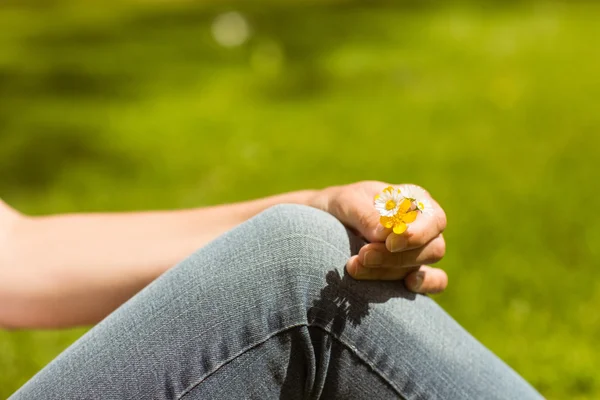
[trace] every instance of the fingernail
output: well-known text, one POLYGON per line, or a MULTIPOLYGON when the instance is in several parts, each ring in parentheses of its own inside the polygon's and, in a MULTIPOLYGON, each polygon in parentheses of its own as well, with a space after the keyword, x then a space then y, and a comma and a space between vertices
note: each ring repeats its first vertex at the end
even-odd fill
POLYGON ((403 235, 393 235, 390 239, 390 251, 392 252, 396 252, 404 250, 406 247, 406 237, 403 235))
POLYGON ((422 272, 417 272, 415 275, 413 288, 411 288, 415 291, 418 291, 421 287, 424 280, 424 273, 422 272))
POLYGON ((384 232, 386 229, 383 225, 379 224, 378 224, 375 230, 376 235, 377 234, 380 234, 384 232))
POLYGON ((372 250, 365 252, 364 261, 364 265, 367 266, 374 266, 381 265, 383 261, 383 254, 377 251, 372 250))

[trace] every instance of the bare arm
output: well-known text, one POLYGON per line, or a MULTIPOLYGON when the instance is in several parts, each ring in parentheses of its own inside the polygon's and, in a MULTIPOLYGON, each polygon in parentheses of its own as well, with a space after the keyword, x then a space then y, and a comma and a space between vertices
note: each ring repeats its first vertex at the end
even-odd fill
POLYGON ((241 203, 187 210, 126 213, 76 214, 36 217, 28 217, 20 214, 0 201, 0 328, 55 328, 91 324, 99 321, 168 269, 216 237, 249 218, 274 205, 284 203, 306 204, 327 211, 360 234, 370 243, 348 261, 347 272, 357 279, 403 279, 410 290, 423 293, 439 292, 447 286, 447 278, 444 271, 420 265, 435 262, 443 257, 444 243, 441 233, 445 227, 445 215, 436 203, 435 214, 419 220, 400 237, 381 227, 378 214, 373 207, 373 196, 389 184, 371 181, 329 188, 319 191, 299 191, 241 203), (370 252, 381 253, 381 265, 372 265, 365 257, 370 252))
POLYGON ((105 214, 77 214, 36 217, 27 217, 19 214, 0 202, 0 327, 18 328, 31 327, 51 328, 96 323, 165 271, 219 235, 272 205, 283 203, 308 204, 316 192, 300 191, 242 203, 188 210, 105 214))

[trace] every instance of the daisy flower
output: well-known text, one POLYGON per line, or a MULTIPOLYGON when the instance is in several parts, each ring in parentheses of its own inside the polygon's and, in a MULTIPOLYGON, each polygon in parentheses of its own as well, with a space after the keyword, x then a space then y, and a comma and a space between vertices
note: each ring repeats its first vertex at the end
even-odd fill
POLYGON ((405 232, 408 227, 408 225, 416 220, 418 214, 418 210, 411 210, 412 206, 412 202, 408 199, 404 198, 401 203, 396 214, 392 216, 380 216, 380 222, 384 227, 388 228, 392 228, 394 233, 399 235, 405 232))
POLYGON ((385 188, 381 194, 375 196, 374 203, 375 207, 382 217, 392 217, 397 214, 404 199, 399 189, 396 189, 390 186, 385 188))
POLYGON ((425 190, 415 185, 405 185, 399 189, 404 197, 410 200, 414 207, 415 208, 423 213, 431 215, 434 210, 425 190))
POLYGON ((433 213, 433 207, 431 203, 428 198, 423 198, 416 202, 416 206, 418 210, 425 214, 430 215, 434 214, 433 213))

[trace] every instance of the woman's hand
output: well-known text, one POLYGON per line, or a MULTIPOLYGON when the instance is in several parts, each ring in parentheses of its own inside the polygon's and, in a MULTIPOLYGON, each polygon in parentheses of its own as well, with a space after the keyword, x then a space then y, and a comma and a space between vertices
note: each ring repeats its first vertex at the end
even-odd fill
POLYGON ((373 197, 390 184, 374 181, 366 181, 343 186, 324 189, 315 199, 314 206, 330 213, 369 242, 359 250, 359 254, 350 258, 346 266, 348 272, 353 278, 361 280, 395 280, 404 279, 407 289, 421 293, 435 293, 443 291, 447 287, 448 277, 443 270, 426 266, 441 260, 445 253, 445 244, 442 233, 446 226, 446 216, 439 204, 430 198, 433 209, 430 215, 421 213, 415 222, 401 235, 394 234, 391 229, 384 228, 379 222, 379 214, 373 206, 373 197))

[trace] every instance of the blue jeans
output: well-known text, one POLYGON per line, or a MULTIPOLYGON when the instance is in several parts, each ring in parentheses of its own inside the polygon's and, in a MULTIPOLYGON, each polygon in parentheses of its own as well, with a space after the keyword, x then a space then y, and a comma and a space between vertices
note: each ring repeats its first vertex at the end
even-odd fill
POLYGON ((87 333, 22 387, 11 399, 313 399, 537 399, 542 397, 510 368, 473 338, 428 297, 407 292, 401 282, 355 281, 344 273, 344 266, 350 255, 357 252, 362 243, 332 216, 316 209, 294 205, 281 205, 269 209, 220 237, 164 274, 87 333))

